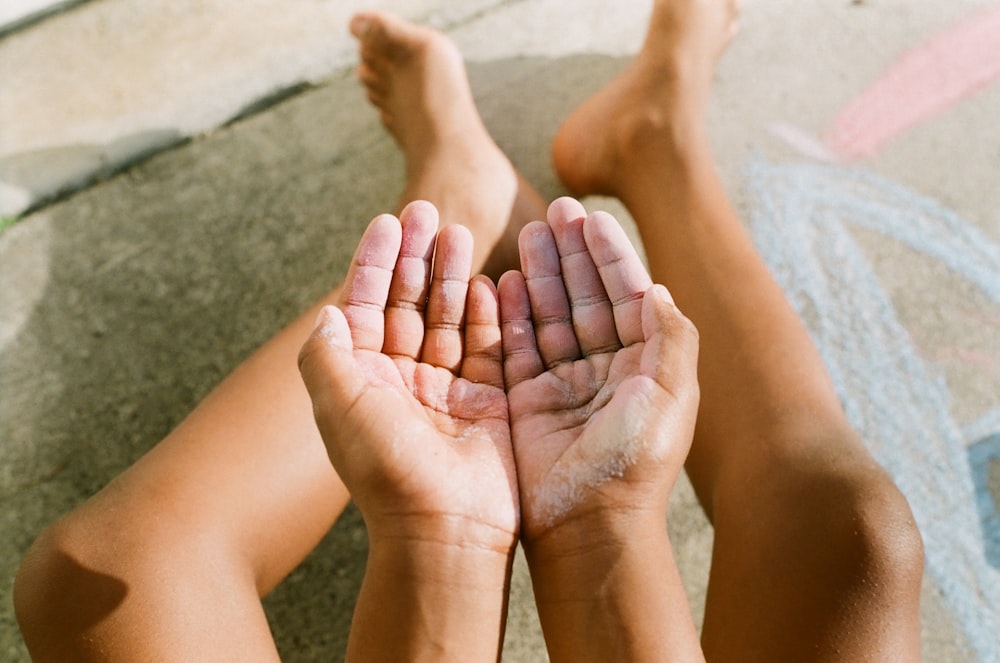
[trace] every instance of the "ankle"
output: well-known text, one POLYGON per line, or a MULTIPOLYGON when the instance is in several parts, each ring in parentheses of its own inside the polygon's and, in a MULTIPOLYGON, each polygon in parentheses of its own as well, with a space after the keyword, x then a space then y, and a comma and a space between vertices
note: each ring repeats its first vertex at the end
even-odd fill
POLYGON ((615 136, 618 146, 617 152, 623 157, 623 161, 641 170, 649 170, 651 166, 683 166, 707 151, 707 139, 700 110, 693 108, 691 104, 679 101, 668 106, 652 106, 635 108, 621 118, 616 128, 615 136))

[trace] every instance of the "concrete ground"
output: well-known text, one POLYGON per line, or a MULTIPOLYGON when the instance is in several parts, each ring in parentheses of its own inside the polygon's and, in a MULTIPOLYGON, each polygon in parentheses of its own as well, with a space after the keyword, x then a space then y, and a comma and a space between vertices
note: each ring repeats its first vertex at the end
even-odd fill
MULTIPOLYGON (((469 73, 486 123, 520 170, 550 198, 563 193, 549 166, 547 145, 562 116, 623 66, 642 34, 649 1, 610 4, 596 0, 387 0, 365 4, 354 0, 106 0, 78 3, 14 0, 0 17, 0 215, 0 459, 0 660, 27 661, 8 595, 19 558, 44 525, 79 504, 154 445, 238 362, 343 275, 356 240, 372 215, 393 207, 402 185, 401 159, 352 78, 353 46, 344 29, 348 15, 362 6, 381 6, 440 27, 453 37, 469 60, 469 73), (39 20, 24 20, 65 4, 75 5, 39 20)), ((724 181, 769 263, 818 342, 850 416, 908 496, 924 535, 928 562, 922 607, 925 658, 930 661, 1000 661, 1000 342, 1000 137, 996 123, 1000 92, 1000 16, 995 2, 964 0, 747 0, 740 35, 721 62, 709 123, 724 181)), ((340 659, 364 566, 366 539, 360 516, 350 508, 311 557, 264 601, 283 658, 301 662, 340 659)), ((697 619, 703 606, 712 534, 685 484, 671 506, 671 532, 697 619)), ((545 659, 526 572, 518 560, 504 660, 545 659)), ((609 208, 629 221, 615 201, 593 199, 587 206, 609 208)))

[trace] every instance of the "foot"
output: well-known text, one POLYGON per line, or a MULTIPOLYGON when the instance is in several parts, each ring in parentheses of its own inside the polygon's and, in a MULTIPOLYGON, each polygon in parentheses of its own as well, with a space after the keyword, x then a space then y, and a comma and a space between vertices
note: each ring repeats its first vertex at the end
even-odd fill
POLYGON ((517 235, 524 224, 545 214, 543 199, 522 179, 490 136, 475 106, 461 54, 450 40, 441 33, 378 11, 355 15, 349 27, 359 41, 361 62, 357 73, 372 104, 379 109, 382 122, 404 153, 407 181, 402 204, 418 199, 430 200, 440 211, 442 223, 460 223, 470 228, 475 238, 474 269, 496 277, 508 268, 517 268, 517 235))
POLYGON ((635 176, 633 170, 657 163, 647 161, 645 155, 668 158, 693 142, 702 140, 702 116, 710 89, 716 60, 737 32, 738 0, 656 0, 644 44, 638 54, 622 73, 573 112, 559 129, 553 143, 553 159, 556 170, 563 182, 578 195, 597 194, 621 196, 621 183, 635 176))

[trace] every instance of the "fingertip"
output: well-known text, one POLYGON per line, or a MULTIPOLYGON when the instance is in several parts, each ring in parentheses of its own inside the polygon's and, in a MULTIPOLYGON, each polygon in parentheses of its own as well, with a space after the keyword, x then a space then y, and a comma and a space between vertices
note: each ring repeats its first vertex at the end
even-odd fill
POLYGON ((644 293, 641 307, 642 323, 644 335, 647 339, 665 327, 665 319, 668 314, 668 309, 674 307, 674 302, 668 290, 662 284, 653 284, 644 293))
POLYGON ((526 278, 534 278, 540 271, 546 273, 558 273, 559 257, 556 242, 551 228, 548 223, 540 221, 532 221, 523 227, 518 239, 518 245, 520 257, 521 271, 526 278))
POLYGON ((352 349, 353 345, 349 325, 343 312, 337 307, 330 305, 325 305, 319 310, 312 335, 317 338, 321 339, 330 347, 345 349, 352 349))
POLYGON ((439 220, 437 210, 429 203, 422 201, 417 201, 404 207, 400 214, 401 237, 400 258, 418 258, 425 262, 429 265, 433 255, 438 231, 439 220))
POLYGON ((469 323, 478 322, 499 325, 499 310, 498 291, 492 280, 486 276, 481 274, 475 276, 470 280, 467 298, 467 310, 466 317, 469 323))
POLYGON ((391 214, 385 213, 374 217, 366 229, 355 252, 355 263, 361 266, 379 265, 384 266, 393 264, 396 259, 401 242, 402 234, 402 227, 398 218, 391 214))
POLYGON ((497 288, 498 292, 510 287, 517 281, 521 281, 523 284, 523 274, 517 270, 508 270, 502 274, 497 281, 497 288))
POLYGON ((489 276, 482 274, 477 274, 470 279, 470 288, 475 288, 478 290, 486 289, 495 296, 498 291, 497 287, 489 276))
MULTIPOLYGON (((589 214, 584 223, 584 240, 604 278, 603 272, 607 268, 622 280, 622 284, 635 293, 644 293, 652 283, 647 270, 635 246, 623 227, 615 217, 607 212, 599 211, 589 214)), ((612 283, 607 283, 609 294, 612 294, 612 283)))
POLYGON ((463 225, 447 225, 438 232, 434 252, 434 280, 440 280, 469 281, 472 273, 472 265, 474 246, 474 239, 470 230, 463 225))
POLYGON ((318 313, 312 332, 301 348, 298 357, 298 365, 307 387, 312 390, 317 377, 326 371, 321 367, 329 365, 329 360, 324 360, 330 350, 337 352, 352 352, 353 345, 350 327, 344 314, 338 307, 327 305, 322 307, 318 313))
POLYGON ((668 289, 661 284, 656 283, 649 288, 648 293, 655 299, 653 300, 659 303, 665 303, 675 307, 674 300, 668 289))
POLYGON ((592 235, 599 230, 602 235, 612 234, 617 235, 619 230, 623 230, 620 223, 614 215, 602 210, 598 210, 587 214, 585 224, 586 230, 592 235))
POLYGON ((586 211, 580 203, 574 199, 565 197, 556 200, 550 205, 547 216, 547 221, 558 248, 559 254, 564 257, 580 254, 587 252, 586 243, 583 234, 583 229, 587 216, 586 211))
POLYGON ((425 200, 416 200, 407 204, 400 213, 400 220, 404 225, 408 223, 416 223, 433 225, 436 229, 440 222, 439 210, 430 202, 425 200))
POLYGON ((501 275, 497 283, 497 293, 501 319, 503 321, 517 317, 530 316, 530 308, 524 276, 520 271, 510 270, 501 275))
POLYGON ((567 196, 556 198, 549 206, 547 212, 547 218, 550 224, 562 223, 566 223, 586 217, 587 213, 583 205, 577 199, 567 196))
POLYGON ((536 220, 528 223, 523 226, 518 236, 519 249, 529 245, 542 237, 551 236, 551 231, 547 223, 543 221, 536 220))
POLYGON ((400 219, 391 213, 380 213, 374 217, 370 223, 370 225, 381 227, 381 226, 400 225, 400 219))
POLYGON ((452 242, 454 246, 463 247, 472 247, 474 243, 474 237, 470 229, 464 225, 460 224, 448 224, 439 231, 439 237, 448 236, 448 241, 452 242))
POLYGON ((359 39, 365 38, 369 33, 373 26, 373 21, 370 15, 366 13, 360 13, 354 15, 349 22, 349 30, 352 35, 359 39))
POLYGON ((697 340, 698 336, 698 330, 676 305, 675 301, 667 288, 660 284, 654 284, 649 287, 644 295, 642 306, 642 318, 643 334, 647 340, 657 333, 661 332, 673 337, 686 333, 697 340))

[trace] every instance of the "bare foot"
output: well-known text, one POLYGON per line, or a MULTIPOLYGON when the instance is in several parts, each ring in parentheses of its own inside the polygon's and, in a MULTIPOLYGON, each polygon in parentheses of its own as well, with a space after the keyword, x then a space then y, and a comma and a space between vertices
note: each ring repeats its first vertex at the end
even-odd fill
POLYGON ((517 267, 517 234, 528 221, 544 217, 545 205, 540 195, 525 182, 491 138, 475 105, 460 52, 446 36, 432 29, 412 24, 386 13, 370 12, 356 15, 350 23, 351 33, 359 40, 361 61, 357 75, 367 91, 369 100, 379 109, 382 121, 403 152, 406 164, 407 183, 400 206, 420 198, 436 204, 443 223, 460 223, 470 228, 475 238, 474 269, 495 277, 507 269, 517 267))
POLYGON ((710 88, 716 60, 737 32, 738 0, 656 0, 642 49, 622 73, 573 112, 559 129, 553 143, 553 159, 556 170, 563 182, 578 195, 594 194, 621 195, 620 181, 633 176, 628 169, 648 161, 633 158, 646 149, 668 154, 691 142, 701 142, 702 116, 710 88))

